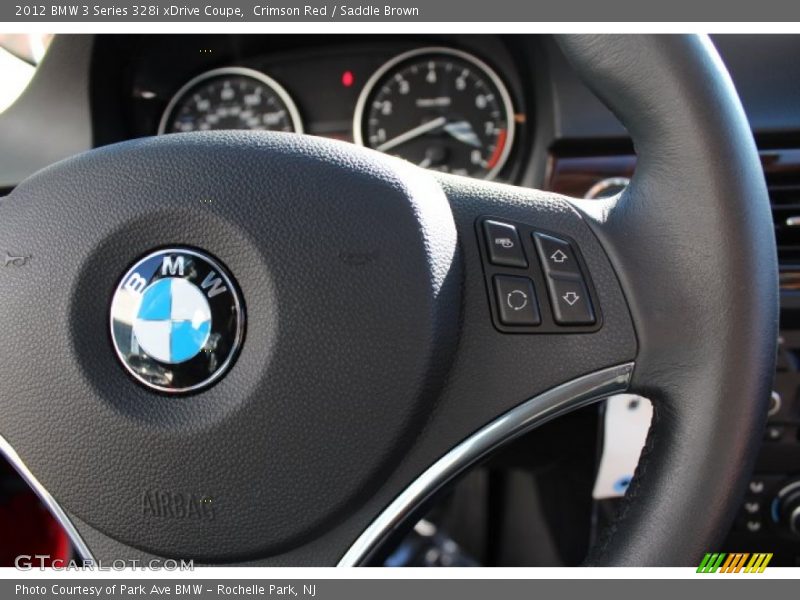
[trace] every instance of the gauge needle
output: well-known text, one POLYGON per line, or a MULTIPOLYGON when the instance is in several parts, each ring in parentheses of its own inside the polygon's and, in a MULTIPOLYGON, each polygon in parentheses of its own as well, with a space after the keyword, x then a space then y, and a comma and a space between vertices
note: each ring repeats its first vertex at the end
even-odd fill
POLYGON ((422 135, 443 126, 447 123, 447 117, 441 116, 409 130, 383 143, 375 148, 377 151, 385 152, 395 147, 422 135))
POLYGON ((478 148, 482 147, 482 144, 469 121, 463 120, 449 123, 444 126, 444 130, 455 139, 465 144, 478 148))

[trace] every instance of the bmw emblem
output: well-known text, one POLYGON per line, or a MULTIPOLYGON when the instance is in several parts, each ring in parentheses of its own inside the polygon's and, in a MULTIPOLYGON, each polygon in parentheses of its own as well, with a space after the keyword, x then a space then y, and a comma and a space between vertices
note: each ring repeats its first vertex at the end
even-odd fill
POLYGON ((124 367, 137 380, 151 389, 173 393, 198 391, 219 380, 232 364, 241 345, 244 331, 244 311, 237 289, 223 266, 209 256, 193 249, 172 248, 153 252, 135 263, 123 276, 115 292, 111 307, 111 335, 116 352, 124 367))

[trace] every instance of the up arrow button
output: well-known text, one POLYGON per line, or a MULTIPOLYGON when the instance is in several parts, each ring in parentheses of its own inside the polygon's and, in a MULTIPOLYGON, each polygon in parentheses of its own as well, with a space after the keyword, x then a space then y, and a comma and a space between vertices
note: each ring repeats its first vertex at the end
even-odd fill
POLYGON ((570 244, 566 241, 545 233, 535 232, 533 235, 535 244, 540 255, 542 264, 545 271, 548 275, 568 275, 579 276, 581 273, 573 250, 570 244))

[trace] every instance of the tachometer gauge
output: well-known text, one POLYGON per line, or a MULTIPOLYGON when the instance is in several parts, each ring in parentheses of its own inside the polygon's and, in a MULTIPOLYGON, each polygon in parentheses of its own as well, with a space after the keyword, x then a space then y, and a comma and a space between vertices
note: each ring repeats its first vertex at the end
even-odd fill
POLYGON ((479 59, 464 52, 447 48, 424 48, 405 53, 389 61, 368 80, 358 100, 354 120, 354 140, 362 145, 403 158, 424 167, 457 174, 490 179, 499 173, 508 158, 514 140, 514 115, 510 96, 503 82, 491 68, 479 59))
POLYGON ((302 133, 302 125, 298 111, 292 99, 283 87, 271 78, 255 70, 238 67, 211 70, 192 79, 181 88, 170 101, 160 121, 158 134, 227 129, 267 130, 302 133))

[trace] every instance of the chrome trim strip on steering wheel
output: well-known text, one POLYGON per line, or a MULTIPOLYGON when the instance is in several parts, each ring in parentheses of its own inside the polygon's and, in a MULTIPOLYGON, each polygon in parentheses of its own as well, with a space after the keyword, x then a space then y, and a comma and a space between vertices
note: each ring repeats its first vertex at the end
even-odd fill
POLYGON ((51 495, 31 472, 7 440, 0 434, 0 452, 29 486, 64 530, 79 558, 86 562, 94 562, 94 557, 65 512, 51 495))
POLYGON ((386 507, 358 538, 339 561, 338 567, 350 567, 364 564, 381 542, 413 513, 415 509, 465 470, 487 456, 492 451, 558 416, 627 390, 634 366, 632 362, 594 372, 560 385, 517 406, 483 427, 461 442, 426 470, 386 507))

